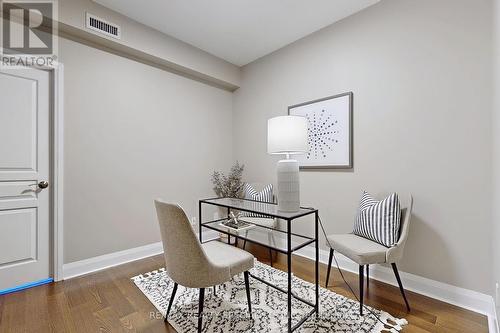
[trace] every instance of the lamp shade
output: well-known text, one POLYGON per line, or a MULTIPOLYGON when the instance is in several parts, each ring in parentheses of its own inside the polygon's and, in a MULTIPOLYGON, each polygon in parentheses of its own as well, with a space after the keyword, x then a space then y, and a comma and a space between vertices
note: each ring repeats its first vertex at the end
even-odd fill
POLYGON ((305 117, 295 116, 278 116, 280 117, 275 117, 268 120, 268 154, 298 154, 308 152, 308 139, 307 120, 305 117))

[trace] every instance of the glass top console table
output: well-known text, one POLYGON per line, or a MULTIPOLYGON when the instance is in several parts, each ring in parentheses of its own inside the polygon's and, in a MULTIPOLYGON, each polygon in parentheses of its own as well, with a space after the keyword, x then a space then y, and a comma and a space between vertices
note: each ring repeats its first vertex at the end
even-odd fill
MULTIPOLYGON (((288 286, 287 290, 281 288, 256 276, 250 275, 254 278, 278 290, 287 294, 288 318, 288 332, 292 332, 305 322, 312 314, 319 315, 319 254, 318 231, 318 210, 311 208, 302 208, 297 212, 285 212, 279 211, 276 204, 243 199, 229 198, 213 198, 199 201, 199 231, 200 243, 202 240, 202 232, 204 228, 209 229, 250 242, 255 243, 287 255, 288 286), (292 293, 292 263, 291 261, 293 252, 313 243, 315 244, 315 301, 306 300, 292 293), (255 225, 251 228, 237 231, 221 225, 222 222, 228 219, 231 210, 241 211, 258 214, 271 218, 277 218, 286 222, 286 226, 285 230, 274 229, 260 225, 255 225), (314 237, 292 233, 292 224, 294 220, 309 215, 314 218, 314 237), (221 207, 227 209, 227 216, 222 218, 203 222, 202 209, 204 205, 209 205, 221 207), (292 305, 292 297, 312 307, 310 312, 298 321, 293 324, 291 315, 292 305)), ((244 221, 245 217, 239 218, 244 221)))

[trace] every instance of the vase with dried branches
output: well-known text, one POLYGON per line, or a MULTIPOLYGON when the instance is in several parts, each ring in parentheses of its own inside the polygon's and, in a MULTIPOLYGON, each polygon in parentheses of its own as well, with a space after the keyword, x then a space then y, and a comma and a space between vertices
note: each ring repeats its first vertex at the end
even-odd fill
MULTIPOLYGON (((213 190, 218 197, 243 198, 243 187, 244 183, 242 179, 243 175, 244 165, 237 161, 231 168, 228 174, 226 175, 222 172, 216 171, 212 174, 212 178, 213 190)), ((227 209, 219 207, 219 212, 218 214, 221 218, 229 215, 227 209)), ((221 233, 219 237, 227 239, 227 235, 221 233)), ((237 216, 238 212, 233 210, 232 212, 237 216)))
POLYGON ((226 175, 222 172, 218 171, 214 171, 212 175, 212 182, 214 191, 218 197, 222 197, 241 198, 243 194, 243 183, 242 179, 244 167, 244 165, 237 162, 231 167, 228 175, 226 175))

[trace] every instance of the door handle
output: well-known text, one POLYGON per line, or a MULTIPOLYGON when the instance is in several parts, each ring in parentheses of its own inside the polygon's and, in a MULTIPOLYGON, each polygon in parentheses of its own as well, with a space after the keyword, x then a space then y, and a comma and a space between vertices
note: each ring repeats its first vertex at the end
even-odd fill
POLYGON ((38 183, 38 187, 41 189, 44 189, 48 187, 49 185, 50 184, 46 181, 41 181, 38 183))

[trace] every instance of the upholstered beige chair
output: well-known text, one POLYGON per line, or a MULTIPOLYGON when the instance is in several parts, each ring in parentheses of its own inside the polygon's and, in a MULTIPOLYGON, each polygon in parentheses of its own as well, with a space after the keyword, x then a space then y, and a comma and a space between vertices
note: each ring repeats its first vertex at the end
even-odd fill
POLYGON ((254 266, 254 258, 250 253, 235 247, 216 241, 200 244, 183 209, 177 205, 155 200, 156 211, 160 227, 167 273, 174 282, 173 292, 170 298, 165 318, 166 322, 179 284, 185 287, 199 289, 198 328, 199 333, 202 328, 202 317, 205 288, 222 284, 228 281, 234 276, 243 272, 245 282, 249 313, 251 318, 251 304, 249 286, 249 270, 254 266))
POLYGON ((367 285, 369 282, 369 264, 391 264, 393 270, 408 311, 410 311, 410 307, 402 284, 396 264, 402 257, 405 244, 408 236, 413 204, 413 199, 410 194, 407 206, 401 210, 401 220, 399 238, 397 243, 392 247, 388 248, 382 245, 362 237, 352 234, 335 234, 327 236, 328 244, 331 246, 325 288, 328 284, 334 251, 337 251, 355 262, 359 265, 360 312, 361 316, 363 313, 363 305, 364 269, 366 265, 367 285))

